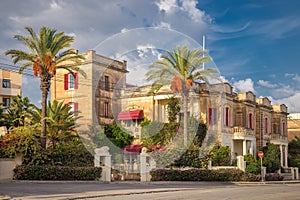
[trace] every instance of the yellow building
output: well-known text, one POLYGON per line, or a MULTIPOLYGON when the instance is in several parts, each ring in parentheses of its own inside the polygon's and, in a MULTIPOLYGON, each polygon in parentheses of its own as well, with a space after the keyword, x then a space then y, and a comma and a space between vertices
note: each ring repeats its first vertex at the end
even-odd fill
POLYGON ((21 95, 22 91, 22 75, 17 72, 9 71, 1 69, 0 70, 0 80, 1 84, 0 91, 0 101, 3 105, 4 106, 8 106, 11 102, 11 98, 14 96, 21 95))
MULTIPOLYGON (((83 117, 77 121, 81 125, 79 129, 87 130, 89 125, 94 124, 98 124, 104 127, 108 124, 119 123, 138 140, 140 139, 141 130, 140 123, 145 117, 151 121, 168 122, 167 105, 169 98, 174 95, 167 85, 157 92, 150 92, 151 86, 131 87, 126 86, 126 76, 127 70, 126 61, 118 61, 99 55, 95 51, 89 50, 84 56, 85 60, 80 67, 87 75, 87 79, 76 73, 73 75, 64 70, 58 70, 56 77, 52 80, 51 91, 51 99, 62 100, 67 104, 72 105, 75 112, 79 111, 78 115, 83 117)), ((228 146, 231 150, 232 158, 249 153, 254 155, 268 142, 272 142, 280 147, 281 155, 281 165, 287 168, 287 153, 288 149, 287 130, 287 108, 284 104, 280 105, 272 105, 270 100, 266 97, 258 98, 251 92, 245 92, 235 93, 231 85, 227 83, 209 85, 202 83, 194 84, 190 93, 188 105, 188 114, 197 118, 208 126, 208 135, 213 136, 224 146, 228 146)), ((182 98, 177 95, 176 98, 182 98)))
MULTIPOLYGON (((287 108, 284 104, 280 105, 271 105, 271 101, 267 98, 258 98, 251 92, 243 92, 237 93, 233 92, 233 88, 227 83, 222 84, 209 85, 204 84, 195 84, 190 94, 188 107, 189 109, 188 113, 192 116, 196 116, 208 126, 208 134, 217 137, 217 140, 224 146, 228 146, 231 150, 232 158, 239 155, 244 155, 248 153, 255 155, 260 148, 266 145, 267 142, 272 142, 280 147, 281 155, 281 165, 287 168, 287 152, 288 148, 287 131, 287 108)), ((158 93, 149 93, 150 86, 126 88, 122 93, 120 101, 122 108, 119 112, 119 116, 118 121, 138 139, 140 136, 140 129, 139 122, 144 116, 152 121, 168 122, 167 107, 168 98, 174 95, 168 87, 163 87, 158 93), (138 117, 133 118, 138 111, 143 114, 138 117)))
POLYGON ((113 104, 112 99, 115 92, 114 91, 116 84, 120 87, 125 87, 125 74, 127 71, 126 61, 118 61, 96 54, 94 50, 89 50, 86 54, 82 54, 85 58, 84 62, 78 67, 86 73, 87 77, 83 77, 80 73, 70 73, 66 70, 60 69, 52 80, 51 85, 51 101, 55 100, 64 101, 64 103, 70 105, 73 109, 76 115, 83 117, 77 121, 80 126, 78 130, 87 130, 89 125, 99 124, 104 127, 107 124, 112 124, 114 121, 114 117, 112 111, 112 106, 113 104))

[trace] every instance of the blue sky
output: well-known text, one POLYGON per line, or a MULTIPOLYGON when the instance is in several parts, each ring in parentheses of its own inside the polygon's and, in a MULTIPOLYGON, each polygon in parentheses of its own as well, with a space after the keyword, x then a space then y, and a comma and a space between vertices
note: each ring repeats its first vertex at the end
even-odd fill
MULTIPOLYGON (((4 56, 5 49, 24 48, 20 43, 11 37, 15 34, 26 34, 24 27, 28 25, 37 30, 42 26, 49 26, 74 36, 75 40, 73 47, 79 49, 79 53, 84 53, 89 49, 98 49, 99 53, 121 59, 128 59, 129 75, 129 81, 145 71, 147 63, 158 57, 161 52, 156 50, 163 41, 170 41, 170 37, 161 34, 155 35, 139 40, 135 37, 125 37, 130 31, 147 27, 156 27, 169 30, 194 42, 202 43, 202 35, 206 35, 206 47, 216 66, 220 71, 221 75, 238 91, 252 91, 258 96, 268 96, 274 104, 285 103, 289 108, 289 112, 300 112, 300 1, 296 0, 285 1, 281 0, 259 0, 255 1, 245 0, 233 0, 229 1, 211 0, 196 1, 192 0, 117 0, 107 1, 89 0, 85 1, 75 0, 46 1, 30 0, 21 1, 15 0, 0 1, 0 66, 9 67, 5 64, 11 64, 9 57, 4 56), (105 44, 112 44, 118 37, 127 39, 119 42, 124 46, 132 44, 131 51, 124 54, 121 47, 112 53, 108 51, 105 44), (141 63, 137 58, 146 58, 147 62, 141 63)), ((36 104, 41 100, 38 79, 23 75, 23 95, 28 97, 36 104)), ((164 47, 168 48, 181 42, 175 39, 164 47)))

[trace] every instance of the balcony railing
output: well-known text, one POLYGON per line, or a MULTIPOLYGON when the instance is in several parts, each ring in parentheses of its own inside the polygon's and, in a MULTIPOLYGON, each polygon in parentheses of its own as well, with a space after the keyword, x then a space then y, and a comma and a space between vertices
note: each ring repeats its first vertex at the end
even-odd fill
POLYGON ((255 136, 254 130, 252 129, 247 128, 243 127, 232 127, 231 129, 231 133, 234 134, 248 136, 255 136))
POLYGON ((273 141, 284 142, 288 142, 288 139, 286 135, 276 134, 271 134, 270 136, 270 140, 273 141))

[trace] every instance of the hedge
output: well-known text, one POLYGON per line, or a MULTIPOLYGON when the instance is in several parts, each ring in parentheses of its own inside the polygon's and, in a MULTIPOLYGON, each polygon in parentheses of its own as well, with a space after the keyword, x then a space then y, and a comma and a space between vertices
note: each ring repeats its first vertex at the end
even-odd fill
POLYGON ((19 165, 21 166, 17 166, 14 170, 14 179, 17 180, 99 180, 101 177, 102 168, 94 167, 79 167, 57 166, 53 166, 25 165, 19 165))
POLYGON ((190 169, 186 170, 174 169, 158 169, 150 172, 152 181, 257 181, 261 180, 261 176, 252 174, 246 173, 240 170, 234 169, 221 169, 217 170, 197 169, 190 169))
POLYGON ((266 174, 265 178, 267 182, 268 181, 281 181, 285 178, 280 174, 276 173, 272 173, 270 174, 266 174))

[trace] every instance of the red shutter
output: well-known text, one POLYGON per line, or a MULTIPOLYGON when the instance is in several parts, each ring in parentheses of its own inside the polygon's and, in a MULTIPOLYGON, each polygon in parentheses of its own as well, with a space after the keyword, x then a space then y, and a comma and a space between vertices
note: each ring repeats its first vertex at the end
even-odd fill
POLYGON ((212 125, 212 108, 209 108, 209 118, 208 116, 209 125, 212 125))
POLYGON ((64 74, 64 90, 68 90, 68 74, 64 74))
POLYGON ((226 113, 225 120, 226 118, 225 124, 228 128, 229 124, 229 109, 227 106, 226 111, 225 115, 226 113))
POLYGON ((72 103, 74 104, 74 115, 77 116, 78 116, 78 103, 76 102, 72 103))
POLYGON ((76 71, 74 74, 74 89, 78 89, 78 74, 76 71))

